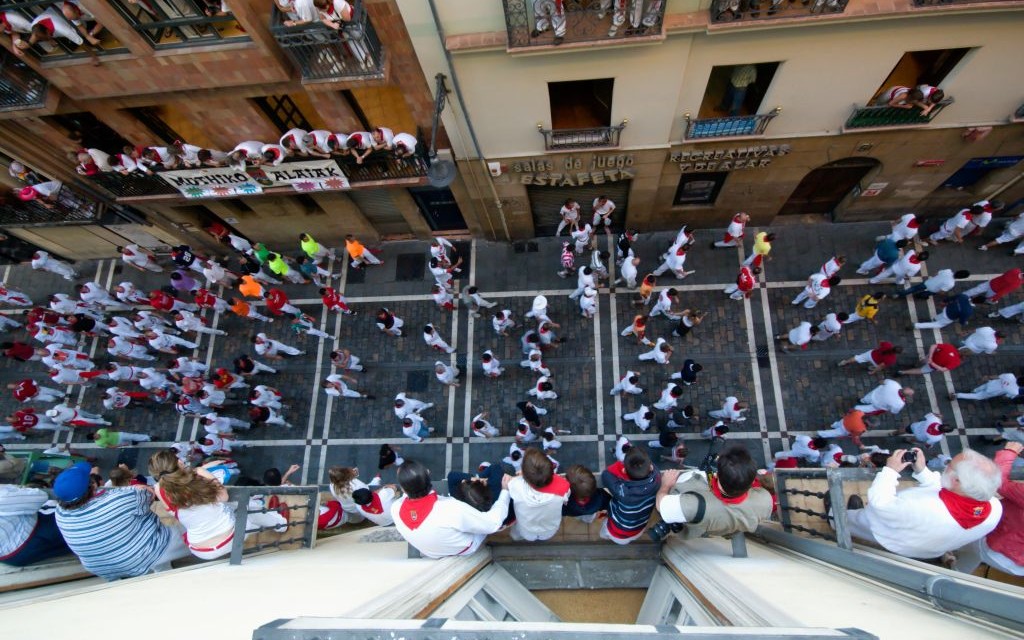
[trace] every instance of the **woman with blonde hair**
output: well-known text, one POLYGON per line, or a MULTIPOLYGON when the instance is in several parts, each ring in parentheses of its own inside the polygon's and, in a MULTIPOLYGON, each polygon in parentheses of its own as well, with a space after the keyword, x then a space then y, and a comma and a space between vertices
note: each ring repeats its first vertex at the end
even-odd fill
MULTIPOLYGON (((235 529, 235 504, 228 501, 228 492, 209 469, 222 463, 216 460, 195 470, 181 463, 173 450, 167 449, 151 455, 148 466, 149 471, 157 483, 155 489, 159 500, 186 530, 184 539, 193 556, 206 560, 218 558, 230 553, 235 529)), ((279 533, 287 530, 288 522, 281 514, 274 511, 262 512, 263 506, 261 499, 250 499, 246 536, 264 527, 272 527, 279 533)))
POLYGON ((381 479, 379 475, 375 476, 369 485, 358 479, 358 467, 350 467, 334 466, 329 469, 328 474, 331 485, 331 492, 340 503, 344 512, 348 515, 347 522, 354 523, 360 522, 365 518, 352 496, 357 489, 376 487, 380 485, 381 479))

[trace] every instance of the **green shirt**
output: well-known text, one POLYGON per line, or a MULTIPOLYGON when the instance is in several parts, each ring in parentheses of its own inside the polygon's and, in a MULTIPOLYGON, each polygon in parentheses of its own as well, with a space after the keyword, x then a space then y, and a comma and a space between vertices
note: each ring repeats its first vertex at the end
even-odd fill
POLYGON ((118 446, 120 443, 120 432, 104 428, 96 429, 95 436, 95 442, 98 446, 110 448, 118 446))
POLYGON ((257 243, 254 247, 255 255, 261 264, 266 262, 269 255, 271 251, 262 243, 257 243))

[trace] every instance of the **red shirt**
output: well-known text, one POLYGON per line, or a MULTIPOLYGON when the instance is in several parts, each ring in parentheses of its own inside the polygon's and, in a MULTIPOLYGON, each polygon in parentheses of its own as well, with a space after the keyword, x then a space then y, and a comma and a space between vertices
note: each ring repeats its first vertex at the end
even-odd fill
POLYGON ((324 305, 329 309, 339 305, 340 299, 337 292, 333 289, 327 289, 327 293, 322 296, 322 301, 324 305))
POLYGON ((745 293, 751 291, 754 287, 756 282, 754 279, 752 271, 748 267, 744 266, 741 269, 737 278, 737 285, 740 291, 745 293))
POLYGON ((995 295, 989 300, 996 301, 1020 287, 1024 282, 1024 278, 1020 269, 1012 269, 993 279, 988 283, 995 295))
POLYGON ((218 298, 208 290, 201 287, 194 295, 194 301, 200 308, 213 308, 218 298))
POLYGON ((35 351, 33 347, 27 344, 20 342, 14 342, 11 347, 4 351, 4 355, 11 358, 22 361, 27 361, 34 355, 35 351))
POLYGON ((175 302, 175 298, 160 290, 155 290, 150 293, 149 299, 151 306, 159 310, 166 311, 172 310, 175 302))
POLYGON ((31 408, 19 410, 15 413, 11 425, 17 431, 22 432, 31 429, 37 425, 39 421, 39 417, 35 414, 35 410, 31 408))
POLYGON ((271 289, 267 292, 266 299, 266 305, 269 310, 276 315, 282 315, 282 309, 289 301, 287 296, 281 289, 271 289))
POLYGON ((35 396, 39 391, 38 385, 32 379, 27 379, 19 382, 13 391, 13 394, 16 399, 23 402, 35 396))
POLYGON ((931 358, 931 363, 948 370, 956 369, 961 363, 961 358, 959 350, 955 346, 945 343, 941 343, 936 346, 931 358))
POLYGON ((883 340, 876 349, 872 350, 870 355, 872 360, 880 367, 891 367, 896 364, 897 354, 890 352, 893 347, 892 343, 883 340))

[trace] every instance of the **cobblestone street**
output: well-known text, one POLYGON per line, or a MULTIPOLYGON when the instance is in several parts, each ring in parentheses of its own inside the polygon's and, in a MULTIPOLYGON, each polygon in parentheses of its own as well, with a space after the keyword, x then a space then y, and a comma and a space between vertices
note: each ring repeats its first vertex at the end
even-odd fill
MULTIPOLYGON (((682 283, 664 275, 658 285, 678 288, 682 307, 707 310, 706 320, 684 339, 671 337, 672 324, 666 318, 652 318, 647 336, 664 337, 676 348, 670 366, 637 360, 644 347, 618 335, 636 314, 635 293, 618 286, 599 291, 599 313, 591 321, 581 317, 576 303, 568 298, 576 282, 557 277, 561 241, 549 238, 514 244, 459 242, 465 260, 457 288, 473 285, 521 322, 535 295, 542 292, 566 342, 544 355, 560 399, 537 403, 548 409, 545 424, 570 431, 556 455, 563 468, 578 462, 596 468, 607 465, 618 433, 641 442, 658 437, 656 428, 643 433, 619 416, 656 401, 667 379, 688 357, 704 365, 697 384, 686 388, 680 405, 693 404, 703 415, 732 394, 751 407, 746 421, 732 425, 728 439, 744 441, 760 460, 768 459, 795 435, 826 427, 884 378, 856 366, 840 369, 836 362, 887 340, 904 347, 900 366, 912 365, 939 339, 959 344, 955 328, 910 332, 913 320, 933 317, 937 310, 934 300, 885 300, 874 325, 864 321, 844 328, 839 336, 789 355, 776 350, 771 337, 807 320, 817 325, 828 312, 852 311, 859 296, 876 291, 893 292, 893 284, 871 285, 854 271, 872 253, 875 237, 889 229, 885 223, 777 226, 773 254, 751 299, 732 301, 721 290, 734 281, 744 250, 706 248, 722 231, 700 230, 686 267, 697 271, 682 283), (811 274, 836 252, 848 256, 843 283, 813 311, 789 304, 811 274), (609 396, 609 389, 628 368, 639 372, 643 396, 609 396)), ((313 285, 283 287, 294 302, 363 361, 366 372, 345 372, 359 380, 354 388, 376 399, 330 398, 318 386, 331 372, 331 342, 292 334, 287 321, 252 324, 231 314, 210 317, 210 324, 229 332, 225 337, 202 336, 195 356, 217 368, 252 350, 250 337, 256 330, 308 352, 275 364, 277 375, 260 374, 255 381, 279 388, 286 397, 285 417, 293 427, 258 427, 239 436, 251 446, 234 456, 246 474, 259 478, 266 468, 302 464, 302 483, 326 482, 326 469, 335 464, 358 465, 366 477, 376 470, 379 445, 387 443, 430 465, 438 479, 446 469, 470 469, 506 455, 519 414, 516 406, 535 382, 533 373, 519 367, 521 327, 502 338, 492 331, 489 311, 475 319, 462 304, 453 312, 441 312, 428 295, 432 277, 424 267, 427 243, 400 242, 383 245, 383 266, 356 273, 340 260, 331 265, 356 316, 326 314, 313 285), (423 414, 434 435, 419 445, 404 437, 390 405, 400 390, 436 406, 423 414), (374 326, 374 312, 383 305, 405 320, 406 337, 383 336, 374 326), (469 436, 470 417, 485 409, 504 435, 490 440, 469 436), (432 374, 435 360, 456 363, 463 373, 459 387, 444 388, 432 374), (457 350, 451 357, 426 346, 420 331, 430 321, 457 350), (490 348, 506 369, 496 381, 482 376, 479 354, 490 348)), ((900 443, 888 433, 935 410, 958 429, 941 444, 941 452, 952 453, 969 444, 987 453, 993 447, 982 440, 994 433, 993 420, 1016 409, 1012 401, 950 402, 951 391, 970 391, 987 376, 1019 371, 1024 334, 1019 323, 985 317, 996 307, 979 306, 968 330, 988 324, 1008 335, 995 355, 967 356, 963 366, 950 373, 900 378, 918 393, 900 416, 885 416, 864 442, 890 448, 900 443)), ((150 452, 174 442, 195 439, 203 430, 196 420, 179 418, 171 405, 133 404, 126 410, 104 413, 120 430, 152 434, 154 442, 119 450, 96 450, 81 428, 58 437, 108 467, 120 459, 143 470, 150 452)), ((981 240, 973 237, 962 245, 933 246, 924 272, 968 267, 974 275, 957 292, 1020 264, 1006 246, 984 253, 975 250, 981 240)), ((109 287, 128 279, 147 292, 166 283, 166 274, 142 273, 108 260, 76 264, 83 277, 109 287)), ((3 280, 26 291, 40 305, 53 292, 73 293, 73 283, 20 265, 3 268, 3 280)), ((643 274, 653 269, 675 233, 643 234, 635 245, 643 274)), ((1 375, 3 384, 30 377, 45 383, 45 365, 5 360, 1 375)), ((100 379, 95 387, 69 389, 72 401, 89 411, 102 412, 101 391, 112 383, 100 379)), ((699 430, 711 423, 703 417, 697 427, 679 432, 691 444, 688 462, 697 465, 708 450, 699 430)), ((56 440, 39 435, 8 444, 10 449, 49 448, 56 440)), ((107 363, 105 340, 88 339, 79 347, 107 363)), ((0 408, 8 416, 17 403, 5 390, 0 408)), ((247 407, 236 402, 225 413, 241 419, 247 407)), ((24 330, 13 330, 4 338, 30 341, 24 330)), ((839 442, 849 454, 857 450, 847 439, 839 442)), ((999 307, 1021 300, 1019 290, 999 307)), ((756 229, 747 229, 747 252, 756 229)), ((290 240, 269 245, 290 249, 290 240)), ((20 310, 4 310, 17 319, 20 310)))

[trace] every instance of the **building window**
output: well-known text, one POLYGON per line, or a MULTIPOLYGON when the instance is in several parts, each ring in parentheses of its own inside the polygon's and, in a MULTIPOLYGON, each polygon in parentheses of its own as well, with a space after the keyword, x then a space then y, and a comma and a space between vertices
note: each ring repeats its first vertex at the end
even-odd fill
POLYGON ((711 172, 709 173, 686 173, 681 176, 674 198, 673 206, 704 205, 714 204, 730 172, 711 172))
POLYGON ((288 95, 278 95, 254 98, 253 101, 267 117, 279 130, 282 135, 287 131, 293 128, 298 128, 309 131, 314 128, 305 118, 296 104, 288 95))
POLYGON ((226 3, 218 0, 120 0, 112 0, 112 4, 126 20, 156 48, 165 48, 231 41, 236 42, 249 40, 248 36, 229 11, 226 3))
POLYGON ((737 65, 716 66, 712 68, 703 100, 699 112, 699 118, 709 118, 757 115, 762 106, 762 102, 778 68, 780 62, 768 62, 737 65))
POLYGON ((614 79, 599 79, 548 83, 552 129, 582 129, 607 127, 611 125, 613 87, 614 79))
POLYGON ((98 119, 91 112, 78 112, 46 116, 42 116, 43 120, 65 130, 69 139, 79 148, 96 148, 111 154, 120 153, 124 147, 133 144, 117 132, 98 119))
POLYGON ((888 101, 886 97, 891 88, 900 86, 913 88, 923 85, 938 87, 971 49, 966 48, 952 49, 906 52, 871 98, 871 104, 885 105, 888 101))

